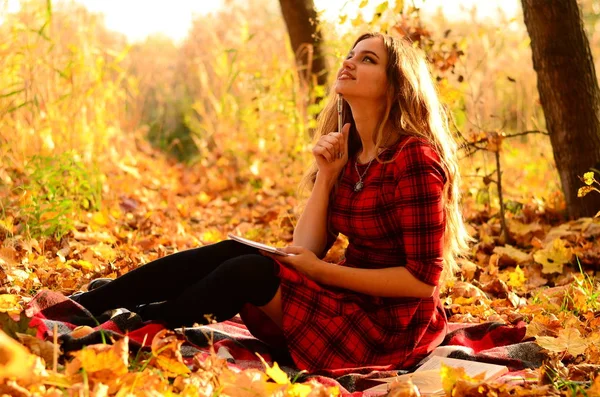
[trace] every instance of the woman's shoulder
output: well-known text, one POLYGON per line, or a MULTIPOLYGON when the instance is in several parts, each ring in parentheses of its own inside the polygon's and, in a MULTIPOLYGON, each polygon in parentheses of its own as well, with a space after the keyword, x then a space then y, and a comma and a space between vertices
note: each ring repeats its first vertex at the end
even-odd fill
POLYGON ((441 159, 433 143, 422 137, 411 135, 402 135, 398 141, 390 148, 389 160, 394 164, 396 172, 398 176, 412 172, 420 173, 433 171, 442 175, 445 180, 446 178, 441 159))
POLYGON ((426 138, 412 135, 402 135, 395 143, 390 146, 388 157, 394 160, 392 161, 398 165, 411 161, 431 161, 435 163, 441 163, 441 160, 437 150, 432 142, 428 141, 426 138))

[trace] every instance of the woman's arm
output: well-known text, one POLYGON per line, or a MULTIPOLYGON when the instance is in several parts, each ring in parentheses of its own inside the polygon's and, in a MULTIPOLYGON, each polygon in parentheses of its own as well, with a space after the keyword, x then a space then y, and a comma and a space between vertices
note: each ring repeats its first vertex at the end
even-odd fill
POLYGON ((405 267, 395 267, 379 269, 367 269, 355 268, 323 262, 321 266, 321 271, 317 273, 316 281, 334 287, 343 288, 368 295, 384 297, 407 297, 424 298, 431 297, 435 290, 435 286, 424 283, 411 274, 405 267))
POLYGON ((348 137, 350 125, 348 122, 343 128, 341 133, 335 132, 322 136, 312 150, 318 167, 318 171, 313 189, 306 206, 295 228, 293 236, 293 245, 307 248, 321 258, 324 253, 328 238, 328 212, 330 193, 337 180, 340 173, 348 160, 348 137))
POLYGON ((331 190, 335 183, 335 178, 324 176, 320 173, 317 173, 316 181, 306 206, 295 228, 293 236, 293 245, 306 248, 320 257, 323 253, 327 242, 327 226, 329 199, 331 190))
POLYGON ((314 253, 302 247, 285 247, 283 251, 296 254, 292 256, 275 256, 265 253, 277 260, 294 268, 315 281, 329 286, 342 288, 369 295, 384 297, 404 297, 425 298, 433 295, 435 287, 418 279, 405 267, 394 267, 378 269, 365 269, 348 267, 326 262, 317 258, 314 253))

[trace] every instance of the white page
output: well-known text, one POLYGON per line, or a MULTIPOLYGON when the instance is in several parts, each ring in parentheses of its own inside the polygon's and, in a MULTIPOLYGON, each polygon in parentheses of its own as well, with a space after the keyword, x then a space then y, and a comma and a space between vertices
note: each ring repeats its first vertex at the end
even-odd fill
POLYGON ((235 235, 230 233, 228 236, 231 239, 247 245, 264 251, 283 256, 290 256, 294 254, 286 253, 277 249, 277 248, 267 245, 235 235))
POLYGON ((504 373, 508 372, 508 368, 504 366, 467 360, 463 360, 437 356, 434 356, 426 362, 414 372, 425 371, 435 369, 440 370, 442 361, 446 366, 457 367, 461 367, 465 369, 465 373, 471 377, 478 375, 484 372, 486 373, 485 377, 486 379, 498 377, 504 373))

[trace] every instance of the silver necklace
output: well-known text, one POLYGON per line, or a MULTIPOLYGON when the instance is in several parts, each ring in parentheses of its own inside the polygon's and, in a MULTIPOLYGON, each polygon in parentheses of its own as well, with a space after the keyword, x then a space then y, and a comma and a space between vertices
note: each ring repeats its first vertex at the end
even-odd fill
POLYGON ((354 185, 354 192, 358 192, 362 190, 364 186, 363 179, 367 172, 370 167, 371 164, 375 158, 374 156, 374 158, 370 160, 365 170, 361 175, 358 169, 357 162, 359 161, 355 160, 355 169, 359 177, 359 181, 354 185))

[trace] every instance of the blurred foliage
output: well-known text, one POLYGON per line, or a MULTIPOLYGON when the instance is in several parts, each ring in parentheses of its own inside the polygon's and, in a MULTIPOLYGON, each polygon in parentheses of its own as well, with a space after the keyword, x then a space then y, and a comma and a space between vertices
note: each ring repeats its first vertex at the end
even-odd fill
MULTIPOLYGON (((168 37, 154 36, 129 46, 123 35, 107 30, 101 17, 72 2, 41 0, 21 0, 21 9, 15 13, 2 12, 0 55, 0 155, 3 165, 0 176, 6 188, 31 172, 26 167, 33 155, 54 156, 75 151, 85 166, 97 163, 101 173, 110 173, 107 164, 119 166, 120 172, 130 172, 136 164, 136 151, 147 150, 138 139, 143 135, 156 147, 197 170, 199 187, 210 197, 222 196, 228 200, 236 190, 273 191, 277 189, 291 195, 310 157, 310 135, 323 103, 310 104, 328 90, 320 85, 311 90, 298 79, 297 71, 306 67, 295 63, 277 2, 229 0, 223 9, 208 15, 197 15, 185 41, 175 44, 168 37)), ((407 37, 428 54, 441 96, 453 115, 453 127, 466 142, 479 141, 487 136, 545 129, 536 87, 527 34, 520 15, 509 18, 499 13, 496 19, 479 20, 474 11, 466 11, 464 20, 448 20, 442 12, 425 16, 412 2, 363 0, 353 15, 342 10, 337 21, 321 21, 329 67, 335 71, 359 31, 376 30, 407 37)), ((543 209, 559 210, 564 206, 548 139, 543 136, 525 136, 502 144, 502 169, 512 177, 504 185, 506 201, 511 204, 510 213, 517 217, 529 202, 543 209)), ((496 216, 498 197, 488 186, 496 164, 492 154, 481 151, 463 160, 465 205, 477 208, 479 218, 496 216)), ((596 60, 600 59, 599 0, 581 0, 584 19, 596 60)), ((119 194, 105 187, 111 198, 119 194)), ((0 195, 8 195, 1 186, 0 195)))
POLYGON ((59 155, 49 156, 34 155, 26 165, 26 170, 28 182, 19 188, 22 192, 19 196, 19 215, 27 229, 26 234, 33 238, 46 237, 54 237, 59 239, 66 234, 73 228, 77 213, 84 211, 95 211, 100 208, 102 196, 102 183, 97 169, 88 169, 76 153, 66 152, 59 155))
POLYGON ((75 150, 79 151, 86 160, 109 147, 111 138, 118 133, 125 111, 123 104, 126 96, 123 86, 126 76, 119 64, 127 54, 124 38, 106 30, 100 18, 74 3, 61 3, 54 4, 49 1, 23 0, 18 14, 5 13, 0 30, 1 41, 0 48, 0 119, 3 127, 0 131, 0 144, 4 155, 18 167, 24 159, 33 154, 44 154, 75 150))
MULTIPOLYGON (((328 89, 319 85, 311 91, 298 79, 297 70, 306 66, 296 64, 276 0, 230 0, 223 11, 197 16, 187 38, 181 44, 157 35, 129 46, 122 35, 107 30, 101 17, 74 3, 44 0, 23 0, 17 13, 0 12, 0 274, 0 314, 17 314, 41 287, 69 294, 97 276, 115 277, 166 254, 221 240, 230 232, 281 246, 292 241, 296 186, 310 158, 310 134, 323 103, 310 104, 328 89)), ((597 330, 600 291, 596 280, 581 269, 600 269, 600 227, 597 219, 586 218, 559 224, 564 205, 548 139, 540 135, 529 135, 498 143, 494 151, 501 154, 508 227, 514 246, 504 244, 498 214, 498 196, 490 186, 496 165, 494 154, 480 151, 463 159, 463 209, 471 234, 478 240, 461 266, 460 280, 448 285, 442 296, 452 322, 529 321, 528 332, 552 355, 572 368, 582 360, 600 366, 597 330), (586 352, 570 354, 562 334, 568 329, 576 329, 586 352)), ((322 21, 329 67, 335 72, 359 31, 377 30, 410 37, 430 58, 441 95, 454 117, 453 129, 467 142, 491 142, 490 138, 544 128, 527 34, 521 17, 481 20, 468 11, 466 20, 449 20, 441 13, 427 16, 408 2, 359 1, 359 12, 351 15, 342 10, 337 21, 322 21)), ((600 59, 600 0, 581 0, 584 19, 596 61, 600 59)), ((120 361, 105 361, 113 383, 125 373, 120 361)), ((338 240, 325 260, 336 262, 344 254, 344 237, 338 240)), ((177 388, 162 377, 145 385, 157 394, 157 384, 169 391, 177 388)), ((596 178, 585 174, 582 194, 597 188, 596 178)), ((248 370, 224 383, 240 390, 248 370)), ((63 385, 64 390, 83 390, 79 380, 63 385)), ((23 330, 26 324, 8 325, 1 321, 3 330, 23 330)), ((29 360, 30 354, 23 351, 14 357, 29 360)), ((286 383, 286 390, 296 396, 296 387, 286 383)), ((5 340, 0 345, 3 354, 10 350, 5 340)), ((269 385, 263 373, 259 386, 269 385)), ((124 346, 118 357, 128 358, 124 346)))

